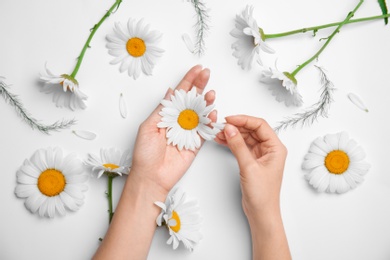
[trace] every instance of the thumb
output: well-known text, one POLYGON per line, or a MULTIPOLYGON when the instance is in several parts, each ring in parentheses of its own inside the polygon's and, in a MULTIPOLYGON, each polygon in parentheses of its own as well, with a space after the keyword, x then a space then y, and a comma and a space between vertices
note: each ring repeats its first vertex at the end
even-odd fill
POLYGON ((234 126, 229 124, 226 124, 224 131, 226 139, 228 146, 236 158, 241 169, 253 161, 253 156, 249 150, 241 134, 238 129, 234 126))

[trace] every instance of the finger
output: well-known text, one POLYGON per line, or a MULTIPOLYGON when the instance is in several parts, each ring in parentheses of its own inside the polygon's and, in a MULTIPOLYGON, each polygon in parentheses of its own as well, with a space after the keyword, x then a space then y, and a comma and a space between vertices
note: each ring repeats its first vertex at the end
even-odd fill
POLYGON ((243 115, 235 115, 237 116, 232 116, 226 117, 226 121, 231 124, 236 126, 239 128, 243 127, 244 128, 254 132, 256 137, 258 138, 260 142, 280 143, 280 141, 276 134, 266 121, 264 119, 243 115))
POLYGON ((252 155, 247 146, 243 138, 240 133, 236 127, 230 124, 226 124, 224 131, 226 138, 226 139, 228 146, 236 158, 241 169, 254 161, 253 155, 252 155))
POLYGON ((207 67, 206 69, 202 70, 198 75, 196 79, 195 79, 193 84, 196 88, 198 93, 201 94, 202 94, 209 80, 210 76, 210 71, 207 67))
MULTIPOLYGON (((197 90, 197 92, 201 94, 206 86, 208 82, 210 76, 210 72, 208 68, 203 70, 201 65, 196 65, 189 70, 175 89, 175 90, 179 90, 181 89, 187 92, 194 86, 196 86, 197 90)), ((164 99, 169 100, 170 100, 170 96, 174 94, 174 90, 173 90, 169 88, 164 98, 164 99)), ((160 103, 153 112, 151 116, 154 117, 162 109, 162 105, 160 103)), ((211 103, 213 102, 212 98, 212 94, 209 94, 209 102, 211 103)))
POLYGON ((214 103, 216 96, 215 91, 213 90, 211 90, 207 92, 204 97, 206 101, 206 106, 208 106, 214 103))
POLYGON ((195 82, 199 75, 203 70, 201 65, 196 65, 189 70, 180 82, 175 89, 175 90, 179 90, 182 89, 187 92, 192 88, 195 82))
POLYGON ((208 117, 211 121, 211 122, 215 123, 217 120, 217 110, 214 110, 210 112, 208 116, 208 117))

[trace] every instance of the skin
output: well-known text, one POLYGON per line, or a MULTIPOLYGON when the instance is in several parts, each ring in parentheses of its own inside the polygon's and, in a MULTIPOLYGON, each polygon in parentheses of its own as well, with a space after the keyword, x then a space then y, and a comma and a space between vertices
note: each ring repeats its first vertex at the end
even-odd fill
POLYGON ((240 181, 242 193, 242 206, 249 223, 252 239, 252 247, 253 259, 266 260, 266 259, 279 260, 291 259, 289 248, 282 221, 280 210, 280 192, 287 150, 272 129, 265 120, 244 115, 226 117, 226 125, 223 132, 218 134, 216 140, 220 144, 228 146, 238 161, 240 172, 240 181))
MULTIPOLYGON (((157 124, 162 117, 158 114, 163 106, 159 105, 144 122, 140 125, 133 153, 133 161, 131 170, 127 179, 110 226, 102 243, 92 259, 147 259, 150 246, 156 227, 156 219, 161 210, 154 205, 154 201, 165 201, 168 193, 187 171, 198 152, 185 150, 179 151, 176 147, 166 144, 166 130, 157 128, 157 124)), ((290 259, 289 250, 280 215, 279 200, 280 189, 286 155, 286 149, 264 120, 243 116, 226 117, 227 124, 224 131, 217 135, 216 141, 223 145, 227 145, 236 157, 240 167, 241 181, 243 196, 243 208, 250 224, 253 243, 253 259, 290 259)), ((198 65, 190 69, 176 88, 188 91, 195 86, 199 94, 203 93, 210 76, 210 71, 198 65)), ((215 91, 209 91, 205 95, 207 106, 215 101, 215 91)), ((211 121, 215 122, 217 118, 216 110, 208 114, 211 121)), ((174 91, 169 88, 164 98, 168 100, 174 91)))

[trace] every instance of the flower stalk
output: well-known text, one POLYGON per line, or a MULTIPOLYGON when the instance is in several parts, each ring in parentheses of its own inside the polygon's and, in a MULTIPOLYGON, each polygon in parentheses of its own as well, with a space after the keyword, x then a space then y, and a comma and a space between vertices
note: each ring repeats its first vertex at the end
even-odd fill
POLYGON ((291 74, 291 76, 295 77, 297 73, 307 65, 317 58, 319 57, 319 56, 325 49, 331 41, 336 34, 340 31, 341 27, 342 27, 353 17, 355 13, 360 7, 363 4, 364 0, 360 0, 356 7, 355 7, 353 11, 349 12, 347 16, 344 21, 340 23, 334 31, 327 39, 323 46, 310 58, 296 68, 291 74))
POLYGON ((113 174, 108 172, 105 172, 106 175, 107 173, 108 179, 108 184, 107 188, 108 188, 107 192, 107 196, 109 208, 108 213, 109 211, 109 225, 111 222, 114 214, 113 209, 112 192, 112 187, 113 179, 117 176, 113 174))
POLYGON ((105 20, 113 13, 118 9, 122 1, 123 0, 115 0, 115 2, 100 20, 91 30, 90 34, 84 46, 83 47, 81 52, 78 58, 78 60, 73 71, 72 72, 70 76, 75 79, 76 74, 77 74, 83 60, 85 53, 88 48, 90 48, 90 43, 93 37, 98 29, 105 20))
MULTIPOLYGON (((373 20, 381 19, 385 18, 390 17, 390 14, 385 14, 383 15, 379 15, 356 19, 351 19, 344 23, 344 21, 340 22, 336 22, 322 25, 304 28, 299 29, 280 33, 272 34, 265 34, 264 32, 261 34, 263 38, 263 40, 267 39, 278 38, 296 34, 300 33, 304 33, 312 31, 314 32, 314 35, 319 30, 328 28, 338 26, 343 23, 345 24, 343 25, 349 24, 363 22, 373 20)), ((258 29, 262 32, 261 28, 258 29)))

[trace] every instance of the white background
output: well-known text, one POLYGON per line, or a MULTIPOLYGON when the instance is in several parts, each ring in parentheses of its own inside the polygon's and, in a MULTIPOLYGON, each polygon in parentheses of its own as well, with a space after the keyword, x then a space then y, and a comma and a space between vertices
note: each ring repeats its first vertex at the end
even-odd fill
MULTIPOLYGON (((205 1, 210 10, 210 30, 206 41, 207 51, 200 59, 189 52, 181 39, 182 32, 194 36, 195 13, 191 4, 185 1, 123 1, 118 11, 107 20, 96 33, 77 76, 82 91, 89 96, 86 110, 72 111, 55 107, 51 96, 40 92, 39 73, 43 72, 45 61, 55 74, 70 73, 92 26, 97 22, 114 1, 70 0, 0 1, 0 73, 32 114, 44 123, 50 123, 63 118, 76 118, 78 122, 72 129, 89 130, 98 133, 98 138, 92 141, 83 140, 72 134, 70 129, 46 135, 32 129, 18 117, 13 108, 0 97, 0 163, 1 167, 0 196, 0 259, 10 260, 31 259, 90 259, 99 244, 98 238, 104 236, 108 226, 106 191, 106 179, 90 178, 84 204, 78 212, 68 212, 67 216, 48 219, 31 214, 14 194, 17 168, 39 148, 58 146, 69 152, 78 152, 83 159, 89 152, 97 154, 101 148, 114 147, 125 149, 133 147, 138 127, 158 103, 168 87, 175 87, 186 71, 196 63, 211 68, 211 78, 207 88, 217 92, 216 104, 221 122, 225 116, 242 113, 265 118, 273 127, 285 117, 302 111, 316 102, 320 96, 319 71, 311 64, 298 74, 299 88, 304 98, 304 107, 290 109, 275 101, 267 87, 259 82, 259 70, 257 66, 249 72, 241 70, 232 54, 231 44, 236 40, 228 34, 234 27, 234 17, 249 4, 255 5, 254 17, 267 34, 342 20, 358 1, 263 0, 259 1, 205 1), (125 24, 130 17, 138 19, 143 18, 164 35, 160 45, 166 52, 157 63, 152 76, 142 76, 136 81, 109 63, 112 57, 107 53, 105 36, 111 33, 115 22, 125 24), (126 120, 119 115, 118 102, 120 93, 124 93, 130 114, 126 120)), ((279 135, 289 150, 281 194, 282 214, 293 259, 312 260, 364 259, 390 260, 390 173, 388 167, 388 151, 390 126, 388 122, 390 87, 388 76, 390 69, 390 27, 379 21, 345 26, 320 57, 317 64, 325 68, 336 89, 328 118, 321 118, 311 126, 282 131, 279 135), (342 195, 318 193, 305 181, 301 164, 311 142, 317 137, 346 130, 365 150, 372 166, 363 183, 354 190, 342 195), (362 97, 370 112, 362 112, 346 98, 350 91, 362 97)), ((156 232, 148 259, 251 259, 250 234, 246 219, 242 211, 237 163, 229 151, 212 142, 207 142, 179 185, 192 197, 199 200, 204 223, 202 229, 204 238, 191 254, 182 247, 174 251, 165 243, 169 234, 162 228, 156 232)), ((317 40, 332 33, 332 29, 323 31, 314 39, 310 33, 268 41, 277 52, 275 56, 264 54, 264 61, 271 65, 277 57, 279 70, 291 71, 309 57, 324 43, 317 40)), ((377 1, 365 1, 355 18, 381 14, 377 1)), ((114 202, 116 206, 125 178, 116 178, 114 182, 114 202)))

